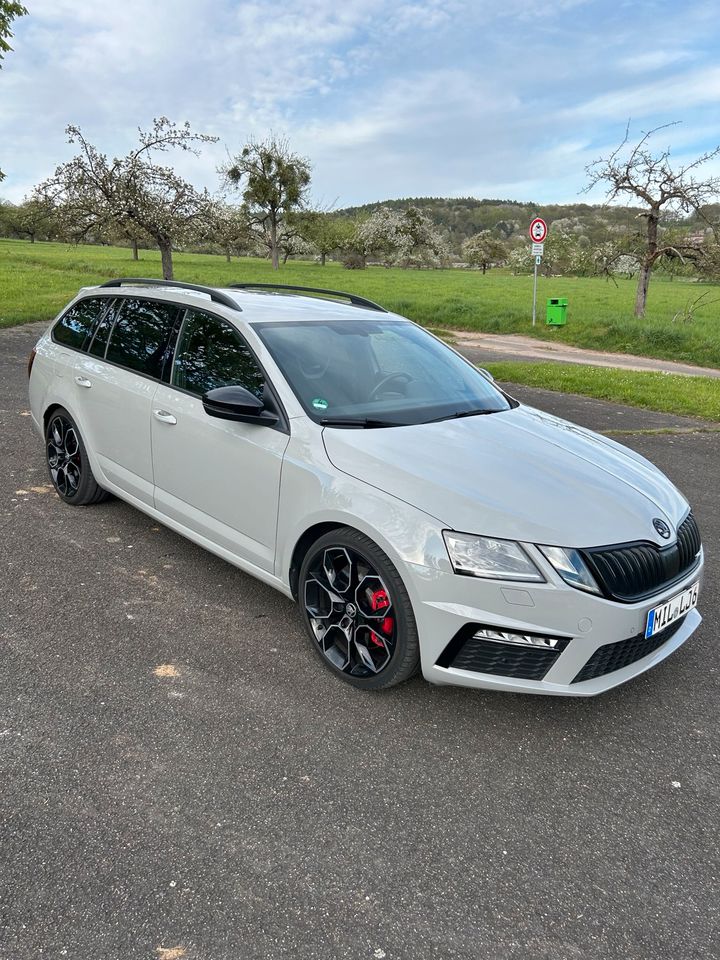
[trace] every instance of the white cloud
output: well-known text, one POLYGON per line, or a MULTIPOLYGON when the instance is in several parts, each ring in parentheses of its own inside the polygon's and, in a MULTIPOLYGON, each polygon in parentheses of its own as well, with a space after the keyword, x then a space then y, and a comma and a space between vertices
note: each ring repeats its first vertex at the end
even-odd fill
POLYGON ((686 112, 689 108, 710 103, 716 103, 720 97, 720 67, 709 68, 671 76, 655 82, 621 89, 595 97, 566 111, 567 118, 617 119, 623 117, 640 118, 662 112, 673 119, 673 111, 686 112))
MULTIPOLYGON (((691 151, 704 136, 712 139, 720 90, 720 68, 706 65, 698 51, 716 24, 703 0, 688 0, 681 8, 667 0, 653 0, 658 14, 650 19, 638 3, 617 9, 597 0, 383 0, 306 0, 301 6, 290 0, 97 0, 89 5, 70 0, 34 0, 30 15, 17 23, 15 49, 0 74, 0 164, 8 175, 1 194, 16 200, 71 154, 62 131, 72 121, 108 153, 124 153, 135 142, 137 126, 148 127, 154 116, 165 115, 221 137, 231 150, 271 130, 289 136, 294 147, 314 163, 316 192, 344 204, 401 195, 488 193, 495 196, 573 197, 584 180, 584 165, 620 139, 628 116, 646 125, 686 116, 689 122, 673 133, 674 142, 691 151)), ((224 145, 206 148, 200 158, 183 155, 173 159, 181 173, 200 185, 217 186, 216 167, 224 156, 224 145)))
POLYGON ((693 55, 691 51, 683 50, 659 49, 639 52, 621 60, 618 65, 621 69, 631 73, 643 73, 656 71, 681 62, 685 62, 692 59, 693 55))

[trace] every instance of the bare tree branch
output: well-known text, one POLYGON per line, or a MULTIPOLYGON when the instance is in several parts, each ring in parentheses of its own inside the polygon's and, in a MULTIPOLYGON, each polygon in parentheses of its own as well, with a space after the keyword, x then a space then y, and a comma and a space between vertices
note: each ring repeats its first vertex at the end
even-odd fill
POLYGON ((57 168, 54 175, 36 189, 36 195, 51 198, 69 239, 76 240, 119 231, 133 238, 151 237, 160 249, 165 279, 172 279, 172 248, 187 239, 199 223, 210 216, 212 202, 207 190, 198 191, 171 168, 153 162, 152 153, 176 149, 197 152, 197 144, 215 142, 217 138, 193 133, 188 123, 178 126, 163 116, 154 120, 150 132, 139 131, 140 145, 123 157, 111 160, 86 139, 79 127, 70 125, 67 129, 68 143, 79 145, 79 153, 73 159, 57 168))
POLYGON ((630 195, 644 202, 647 208, 641 215, 645 221, 642 248, 639 252, 640 267, 635 307, 636 316, 642 317, 645 313, 650 275, 654 264, 663 257, 682 256, 679 243, 663 244, 661 240, 661 216, 671 214, 694 214, 701 218, 708 202, 720 194, 720 177, 695 178, 694 174, 700 167, 720 155, 720 146, 705 152, 691 162, 674 168, 671 164, 669 147, 654 155, 649 146, 651 138, 662 130, 672 127, 677 123, 668 123, 643 133, 637 143, 628 150, 630 126, 629 122, 622 143, 605 159, 599 159, 585 167, 589 180, 584 193, 601 184, 606 186, 606 201, 610 202, 622 195, 630 195))

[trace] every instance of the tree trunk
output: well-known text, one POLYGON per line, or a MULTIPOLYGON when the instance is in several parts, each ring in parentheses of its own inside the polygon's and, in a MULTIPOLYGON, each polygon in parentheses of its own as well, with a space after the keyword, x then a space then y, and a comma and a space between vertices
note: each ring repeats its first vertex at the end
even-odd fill
POLYGON ((320 264, 321 266, 325 266, 326 262, 326 253, 321 251, 320 256, 320 264))
POLYGON ((277 237, 277 221, 273 218, 270 223, 270 234, 271 252, 272 266, 274 270, 279 270, 279 253, 277 237))
POLYGON ((229 249, 226 249, 225 254, 227 263, 231 263, 231 254, 229 249))
POLYGON ((135 262, 139 260, 138 246, 138 242, 135 238, 131 240, 132 254, 132 258, 135 262))
POLYGON ((487 263, 483 261, 482 266, 482 272, 484 276, 486 273, 487 267, 487 263))
POLYGON ((173 276, 172 244, 166 240, 157 242, 160 249, 163 275, 163 279, 172 280, 173 276))
POLYGON ((636 317, 641 318, 645 317, 647 295, 650 279, 652 264, 644 260, 640 268, 635 303, 635 308, 634 313, 636 317))
POLYGON ((35 242, 35 232, 29 234, 29 236, 30 242, 34 244, 35 242))
POLYGON ((658 255, 658 231, 660 211, 659 207, 651 207, 647 215, 647 231, 646 235, 647 241, 646 252, 641 264, 639 273, 634 312, 636 317, 641 318, 645 316, 647 296, 652 267, 658 255))

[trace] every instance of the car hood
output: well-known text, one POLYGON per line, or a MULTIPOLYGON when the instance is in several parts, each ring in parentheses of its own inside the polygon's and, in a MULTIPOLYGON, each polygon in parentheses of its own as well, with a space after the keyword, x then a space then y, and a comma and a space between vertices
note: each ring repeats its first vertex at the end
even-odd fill
POLYGON ((687 501, 661 472, 641 456, 611 440, 530 407, 522 406, 499 413, 404 427, 357 430, 325 428, 323 437, 328 457, 337 469, 411 504, 455 530, 529 542, 571 547, 586 547, 640 540, 666 545, 653 528, 653 518, 665 519, 674 531, 687 513, 687 501))

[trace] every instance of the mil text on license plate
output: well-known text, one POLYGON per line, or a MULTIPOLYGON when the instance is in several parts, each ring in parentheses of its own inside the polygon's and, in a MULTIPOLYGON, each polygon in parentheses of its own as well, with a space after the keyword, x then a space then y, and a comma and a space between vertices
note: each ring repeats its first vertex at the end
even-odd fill
POLYGON ((697 605, 699 590, 699 582, 696 582, 684 591, 648 612, 645 633, 646 638, 651 637, 667 627, 697 605))

